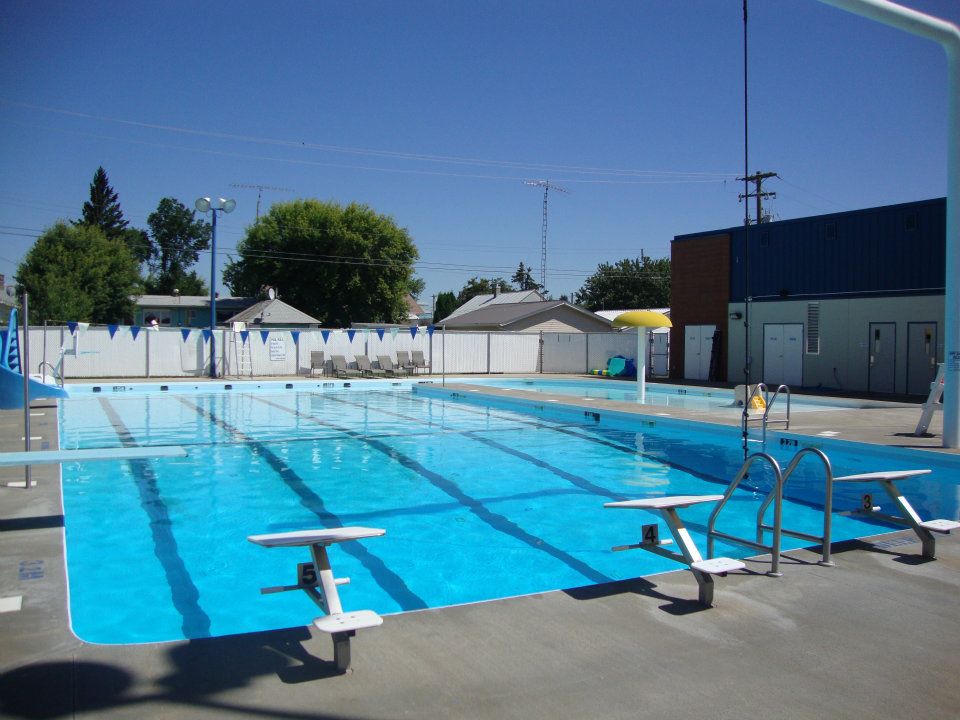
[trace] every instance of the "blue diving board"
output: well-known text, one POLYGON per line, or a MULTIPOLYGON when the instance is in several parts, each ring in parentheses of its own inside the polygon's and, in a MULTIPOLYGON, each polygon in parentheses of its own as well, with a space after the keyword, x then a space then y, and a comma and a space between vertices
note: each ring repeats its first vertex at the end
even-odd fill
POLYGON ((183 446, 164 446, 148 447, 125 447, 29 451, 0 453, 0 467, 60 463, 78 461, 119 460, 178 457, 185 457, 189 454, 183 446))

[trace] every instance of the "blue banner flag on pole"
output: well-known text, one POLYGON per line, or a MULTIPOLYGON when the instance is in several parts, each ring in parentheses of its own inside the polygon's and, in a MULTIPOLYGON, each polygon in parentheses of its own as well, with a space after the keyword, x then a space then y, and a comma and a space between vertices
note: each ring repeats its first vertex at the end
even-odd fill
POLYGON ((239 333, 241 337, 242 342, 244 345, 247 341, 249 335, 249 331, 245 330, 244 330, 239 333))
POLYGON ((204 343, 207 343, 210 339, 212 335, 212 331, 208 329, 203 329, 202 332, 204 343))
POLYGON ((289 332, 291 332, 292 339, 296 346, 299 342, 300 331, 294 330, 289 332))
POLYGON ((376 331, 379 338, 382 341, 384 337, 385 333, 385 329, 383 328, 378 328, 376 331))
POLYGON ((428 335, 432 337, 432 333, 433 334, 435 330, 435 326, 433 324, 429 325, 428 324, 427 331, 428 335))
POLYGON ((137 338, 139 333, 141 329, 139 326, 131 326, 131 333, 135 341, 136 337, 137 338))
POLYGON ((322 330, 321 333, 322 338, 325 345, 327 343, 329 338, 330 332, 329 330, 322 330))
POLYGON ((353 340, 356 333, 356 331, 352 329, 351 329, 347 331, 348 340, 352 343, 353 340))
POLYGON ((109 324, 108 327, 108 331, 111 339, 114 337, 119 327, 118 325, 109 324))
POLYGON ((260 334, 262 341, 263 344, 266 344, 268 338, 270 334, 270 330, 262 330, 261 329, 260 334))
POLYGON ((415 338, 418 330, 418 326, 412 326, 409 328, 412 339, 413 338, 415 338))
POLYGON ((71 321, 67 323, 67 325, 71 335, 74 335, 78 326, 78 323, 74 321, 71 321))
POLYGON ((181 329, 181 333, 183 341, 186 342, 191 332, 192 331, 188 328, 183 328, 185 329, 181 329))

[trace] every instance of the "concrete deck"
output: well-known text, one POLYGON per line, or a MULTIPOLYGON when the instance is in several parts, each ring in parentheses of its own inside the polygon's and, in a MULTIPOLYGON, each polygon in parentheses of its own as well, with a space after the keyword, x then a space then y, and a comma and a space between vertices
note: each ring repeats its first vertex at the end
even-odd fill
MULTIPOLYGON (((835 568, 818 567, 813 551, 791 551, 778 580, 762 575, 770 559, 748 560, 748 571, 717 579, 716 606, 705 611, 696 604, 696 582, 687 572, 485 603, 387 616, 383 627, 360 632, 353 642, 353 668, 346 676, 333 673, 330 639, 305 627, 213 639, 134 646, 95 646, 78 641, 70 631, 67 616, 58 465, 33 467, 33 489, 0 488, 0 598, 23 596, 21 611, 0 613, 0 716, 14 718, 378 718, 854 718, 955 717, 960 703, 960 601, 960 536, 938 537, 938 561, 920 562, 920 545, 909 531, 834 546, 835 568)), ((882 444, 937 448, 941 418, 935 417, 930 438, 907 437, 919 416, 919 406, 883 405, 873 409, 795 415, 791 432, 840 431, 838 437, 882 444)), ((47 406, 33 408, 32 435, 41 437, 34 447, 56 448, 56 413, 47 406)), ((0 412, 0 452, 22 451, 22 412, 0 412)), ((23 468, 0 468, 0 482, 23 480, 23 468)))

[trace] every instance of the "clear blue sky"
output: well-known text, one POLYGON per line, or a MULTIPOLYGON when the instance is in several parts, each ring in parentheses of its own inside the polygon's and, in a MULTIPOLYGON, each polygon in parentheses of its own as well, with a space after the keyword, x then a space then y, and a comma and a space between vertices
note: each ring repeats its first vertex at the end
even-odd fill
MULTIPOLYGON (((517 2, 72 2, 9 0, 0 5, 0 268, 9 280, 37 234, 60 218, 78 218, 96 167, 104 166, 130 223, 141 228, 164 195, 191 205, 199 195, 235 197, 238 209, 218 224, 218 256, 236 246, 255 217, 257 191, 230 187, 234 183, 291 188, 293 192, 264 190, 263 205, 301 197, 364 202, 408 229, 421 252, 418 273, 427 283, 423 304, 436 292, 459 289, 472 275, 509 277, 521 260, 540 272, 542 192, 521 181, 548 178, 571 192, 550 194, 547 287, 557 296, 575 291, 600 263, 640 255, 668 257, 673 236, 742 223, 743 127, 741 1, 517 2)), ((750 0, 750 170, 776 171, 784 179, 769 181, 774 215, 782 219, 944 196, 946 189, 946 61, 940 46, 809 0, 750 0)), ((913 7, 960 24, 957 0, 908 0, 913 7)), ((196 268, 208 277, 209 253, 196 268)))

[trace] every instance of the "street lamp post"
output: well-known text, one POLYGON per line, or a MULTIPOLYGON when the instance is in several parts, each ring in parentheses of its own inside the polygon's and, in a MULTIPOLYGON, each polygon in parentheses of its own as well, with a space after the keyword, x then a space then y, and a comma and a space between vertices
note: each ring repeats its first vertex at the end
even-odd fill
POLYGON ((210 294, 210 367, 209 374, 210 378, 217 378, 216 363, 216 346, 215 339, 216 317, 216 238, 217 212, 230 213, 236 208, 236 201, 232 199, 202 197, 196 200, 195 208, 202 213, 212 212, 211 265, 210 294))

